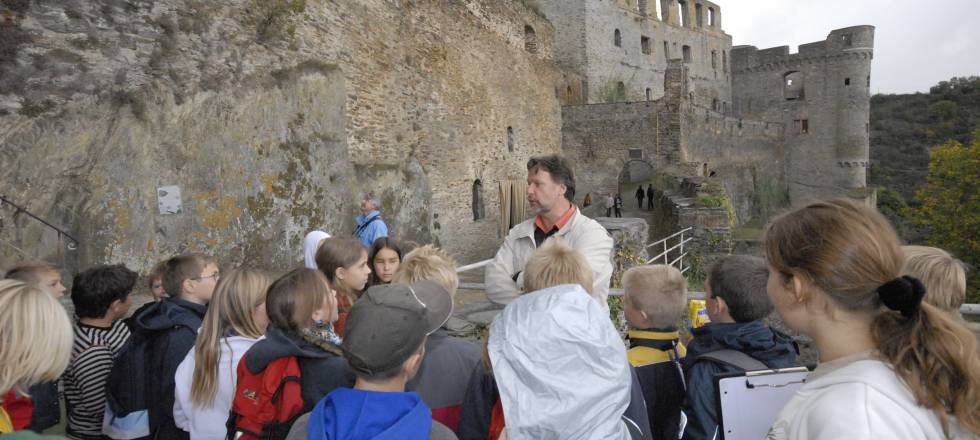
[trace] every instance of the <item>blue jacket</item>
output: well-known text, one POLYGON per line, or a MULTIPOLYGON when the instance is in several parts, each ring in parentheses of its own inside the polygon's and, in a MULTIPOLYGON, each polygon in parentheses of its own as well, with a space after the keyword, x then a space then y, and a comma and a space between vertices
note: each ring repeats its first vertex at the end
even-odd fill
POLYGON ((683 435, 684 440, 709 439, 716 438, 719 417, 717 397, 715 392, 714 379, 715 375, 742 371, 735 367, 709 360, 698 360, 697 356, 722 349, 731 349, 743 352, 772 368, 785 368, 794 366, 797 354, 796 347, 790 337, 765 325, 761 320, 743 323, 711 324, 692 330, 694 338, 687 346, 687 354, 683 361, 687 385, 687 403, 684 411, 689 420, 683 435))
POLYGON ((60 422, 60 405, 58 393, 58 380, 37 384, 30 387, 29 393, 33 402, 33 412, 29 428, 31 430, 39 433, 46 429, 56 425, 60 422))
POLYGON ((430 410, 415 392, 379 392, 359 390, 347 388, 337 388, 317 404, 310 415, 307 432, 310 440, 345 439, 371 439, 380 440, 425 439, 429 438, 432 422, 430 410))
POLYGON ((388 236, 388 229, 382 218, 380 218, 380 211, 374 210, 366 216, 362 214, 356 217, 357 228, 355 230, 355 236, 369 249, 377 238, 388 236))

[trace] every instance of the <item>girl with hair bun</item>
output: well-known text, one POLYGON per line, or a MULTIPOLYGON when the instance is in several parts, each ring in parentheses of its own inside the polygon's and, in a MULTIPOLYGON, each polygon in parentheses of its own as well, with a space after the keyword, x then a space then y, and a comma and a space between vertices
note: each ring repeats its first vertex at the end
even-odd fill
POLYGON ((765 243, 769 274, 767 291, 787 326, 813 338, 820 353, 820 363, 773 423, 766 439, 903 439, 976 438, 980 433, 980 359, 976 338, 959 322, 923 300, 925 286, 915 278, 900 275, 904 259, 896 232, 883 216, 871 207, 844 200, 815 202, 772 220, 766 231, 765 243))

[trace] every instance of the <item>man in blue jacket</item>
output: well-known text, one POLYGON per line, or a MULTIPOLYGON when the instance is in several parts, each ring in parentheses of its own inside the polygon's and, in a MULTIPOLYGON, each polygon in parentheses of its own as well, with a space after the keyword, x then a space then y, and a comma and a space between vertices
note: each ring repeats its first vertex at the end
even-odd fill
POLYGON ((369 194, 366 194, 360 204, 361 214, 356 217, 357 226, 353 235, 367 247, 370 248, 378 237, 388 237, 388 228, 381 216, 380 210, 380 205, 376 198, 369 194))
POLYGON ((686 440, 715 439, 721 437, 718 432, 718 402, 713 379, 718 375, 758 368, 746 367, 747 362, 727 362, 721 359, 739 360, 741 353, 761 363, 752 362, 764 368, 785 368, 795 366, 797 351, 791 337, 767 327, 761 320, 771 313, 773 308, 766 291, 768 270, 763 258, 733 254, 720 260, 710 268, 705 284, 706 310, 712 322, 692 331, 694 338, 687 346, 687 354, 683 363, 687 382, 687 404, 684 411, 689 421, 682 437, 686 440))
POLYGON ((346 332, 342 346, 346 360, 357 376, 354 388, 338 388, 322 399, 309 414, 297 419, 286 440, 303 439, 317 440, 338 439, 420 439, 455 440, 456 436, 448 428, 432 419, 431 412, 418 394, 405 391, 405 384, 419 371, 425 352, 426 336, 440 329, 452 312, 452 299, 446 289, 431 281, 422 281, 411 284, 376 285, 367 290, 353 306, 346 324, 346 332))

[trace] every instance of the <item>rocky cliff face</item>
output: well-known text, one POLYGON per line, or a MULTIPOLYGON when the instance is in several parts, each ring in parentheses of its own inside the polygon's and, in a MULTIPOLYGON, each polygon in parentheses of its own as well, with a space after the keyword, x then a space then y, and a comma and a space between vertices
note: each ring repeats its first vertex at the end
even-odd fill
POLYGON ((360 195, 369 190, 380 195, 393 236, 442 244, 464 263, 488 255, 497 244, 497 180, 521 177, 528 156, 559 151, 560 112, 554 88, 560 77, 553 58, 551 25, 515 1, 336 0, 0 0, 0 192, 79 238, 79 250, 67 251, 54 232, 9 209, 0 209, 0 264, 30 257, 51 259, 73 269, 101 262, 122 262, 139 269, 175 252, 203 250, 228 263, 279 269, 291 266, 299 257, 299 242, 307 230, 318 227, 337 235, 350 235, 360 195), (160 213, 157 188, 171 185, 181 188, 181 212, 160 213), (476 178, 483 182, 487 219, 473 221, 471 189, 476 178), (535 28, 537 53, 525 51, 525 26, 535 28), (513 128, 512 150, 508 148, 507 127, 513 128))

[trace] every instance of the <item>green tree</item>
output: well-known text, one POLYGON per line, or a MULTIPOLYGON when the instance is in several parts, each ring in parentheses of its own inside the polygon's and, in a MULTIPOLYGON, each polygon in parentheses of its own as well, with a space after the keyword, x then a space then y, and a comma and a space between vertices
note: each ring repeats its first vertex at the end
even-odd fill
POLYGON ((968 264, 971 268, 968 283, 968 302, 980 302, 980 251, 980 130, 976 130, 971 145, 963 146, 959 141, 949 141, 932 149, 930 153, 929 172, 924 184, 915 195, 915 203, 908 208, 908 216, 912 222, 925 228, 928 243, 947 250, 968 264))

